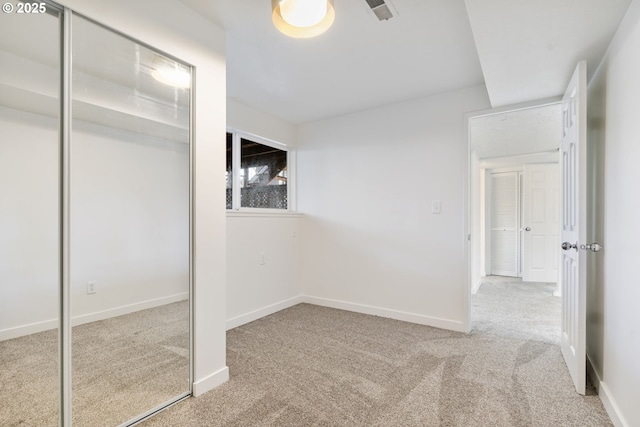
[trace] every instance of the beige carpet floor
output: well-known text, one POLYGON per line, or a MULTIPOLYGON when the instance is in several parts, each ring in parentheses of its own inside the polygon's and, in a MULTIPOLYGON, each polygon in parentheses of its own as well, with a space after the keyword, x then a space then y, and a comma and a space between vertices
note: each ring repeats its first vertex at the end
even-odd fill
MULTIPOLYGON (((608 426, 612 425, 592 387, 587 396, 576 395, 558 347, 560 300, 552 296, 553 284, 526 284, 512 279, 490 278, 473 298, 474 329, 469 335, 371 316, 302 304, 228 332, 228 362, 232 380, 197 399, 190 398, 142 423, 145 427, 162 426, 608 426)), ((176 305, 74 328, 74 426, 114 426, 167 399, 185 386, 188 340, 184 327, 186 319, 176 305)), ((53 331, 0 343, 0 426, 57 426, 56 335, 53 331)))
MULTIPOLYGON (((189 390, 189 356, 188 303, 184 301, 74 327, 72 357, 73 370, 72 405, 73 425, 79 427, 110 427, 119 425, 189 390)), ((41 427, 58 425, 58 353, 57 330, 0 342, 0 427, 41 427)))
POLYGON ((559 332, 559 299, 551 296, 548 284, 486 283, 474 299, 474 331, 469 335, 382 318, 304 304, 299 305, 229 331, 227 349, 231 380, 203 396, 188 399, 144 422, 145 427, 166 426, 523 426, 612 426, 599 399, 591 387, 587 396, 576 395, 555 337, 559 332), (534 319, 537 312, 551 316, 534 319))
POLYGON ((505 337, 528 340, 539 340, 560 345, 561 323, 561 299, 552 295, 556 287, 556 283, 542 283, 524 282, 520 279, 498 276, 489 276, 483 283, 479 291, 472 299, 472 315, 474 332, 490 334, 505 337))

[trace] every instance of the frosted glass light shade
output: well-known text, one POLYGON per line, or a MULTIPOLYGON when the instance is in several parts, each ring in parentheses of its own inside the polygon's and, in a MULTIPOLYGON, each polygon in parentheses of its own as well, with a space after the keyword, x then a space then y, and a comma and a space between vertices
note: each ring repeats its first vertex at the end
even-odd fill
POLYGON ((310 27, 319 23, 323 20, 327 12, 327 4, 326 0, 280 0, 280 12, 283 19, 288 23, 297 27, 310 27))
POLYGON ((317 36, 325 32, 333 23, 335 19, 335 13, 333 0, 272 0, 272 17, 275 27, 284 34, 296 38, 308 38, 317 36))

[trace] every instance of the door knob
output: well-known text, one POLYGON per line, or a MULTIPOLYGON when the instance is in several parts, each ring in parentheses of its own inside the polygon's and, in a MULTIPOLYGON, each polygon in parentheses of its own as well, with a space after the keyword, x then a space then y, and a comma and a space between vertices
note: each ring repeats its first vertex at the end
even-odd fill
POLYGON ((599 252, 602 248, 602 246, 597 243, 592 243, 590 244, 582 245, 581 244, 580 249, 585 250, 589 250, 593 252, 599 252))
POLYGON ((575 245, 568 242, 563 242, 561 246, 562 249, 566 251, 566 250, 573 249, 578 250, 578 246, 576 241, 575 245))
POLYGON ((527 227, 523 230, 528 232, 531 231, 531 228, 529 227, 527 227))

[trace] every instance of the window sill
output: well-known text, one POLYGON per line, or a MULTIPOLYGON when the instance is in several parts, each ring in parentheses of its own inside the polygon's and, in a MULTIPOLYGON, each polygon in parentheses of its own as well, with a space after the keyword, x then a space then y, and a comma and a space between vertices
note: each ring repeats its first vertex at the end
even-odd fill
POLYGON ((263 210, 250 211, 246 210, 227 210, 225 216, 233 218, 241 217, 278 218, 299 218, 303 216, 303 214, 296 212, 289 211, 263 210))

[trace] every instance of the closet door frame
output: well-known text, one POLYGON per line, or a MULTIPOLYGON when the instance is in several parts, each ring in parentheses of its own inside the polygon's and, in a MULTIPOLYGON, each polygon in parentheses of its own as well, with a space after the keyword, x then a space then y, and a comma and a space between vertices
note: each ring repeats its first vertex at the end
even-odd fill
POLYGON ((71 425, 71 338, 72 329, 71 324, 70 271, 70 176, 71 108, 72 102, 71 95, 72 71, 71 36, 71 10, 64 7, 62 16, 61 47, 61 81, 60 134, 61 138, 60 147, 60 240, 61 244, 60 275, 60 295, 59 334, 60 356, 60 426, 66 427, 71 425))

